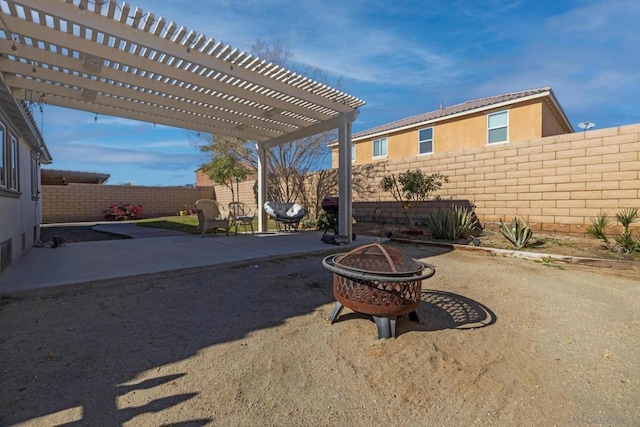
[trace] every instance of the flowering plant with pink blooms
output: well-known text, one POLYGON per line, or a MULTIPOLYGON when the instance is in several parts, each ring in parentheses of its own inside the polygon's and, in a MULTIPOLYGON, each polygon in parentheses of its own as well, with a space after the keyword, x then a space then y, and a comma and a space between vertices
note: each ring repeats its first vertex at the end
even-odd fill
POLYGON ((134 219, 140 214, 142 210, 142 206, 138 205, 124 204, 125 205, 112 204, 109 208, 103 211, 103 213, 105 220, 113 221, 117 221, 130 220, 134 219))

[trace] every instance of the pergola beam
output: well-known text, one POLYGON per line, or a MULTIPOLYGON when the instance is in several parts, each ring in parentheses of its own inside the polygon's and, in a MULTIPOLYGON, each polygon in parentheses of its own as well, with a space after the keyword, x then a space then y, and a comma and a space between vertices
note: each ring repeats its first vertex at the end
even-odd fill
MULTIPOLYGON (((189 100, 195 105, 214 105, 217 109, 216 116, 231 121, 241 121, 246 124, 267 127, 283 132, 289 131, 292 127, 305 125, 309 122, 292 117, 288 117, 285 123, 278 121, 278 117, 268 121, 263 118, 266 110, 232 101, 217 96, 213 97, 209 88, 205 90, 199 86, 193 85, 194 89, 188 89, 174 85, 168 85, 158 80, 148 78, 107 67, 103 67, 100 73, 95 75, 83 68, 83 60, 67 57, 30 46, 20 46, 20 56, 25 62, 10 61, 2 67, 5 72, 35 76, 53 81, 61 81, 53 74, 41 74, 43 69, 53 72, 53 68, 59 68, 63 70, 72 70, 84 74, 71 76, 71 73, 58 72, 74 78, 74 84, 100 91, 109 93, 116 82, 122 82, 126 81, 128 86, 136 87, 140 92, 161 93, 174 98, 176 103, 189 100), (112 82, 102 87, 88 87, 102 81, 112 82), (32 72, 32 67, 36 67, 36 73, 32 72)), ((0 53, 8 56, 16 53, 11 50, 12 43, 7 40, 0 40, 0 53)))
MULTIPOLYGON (((35 9, 52 16, 62 17, 66 20, 84 25, 100 32, 125 39, 125 35, 135 32, 136 44, 179 58, 185 57, 186 51, 186 46, 168 39, 157 37, 141 29, 136 30, 129 25, 113 20, 105 20, 103 15, 86 10, 83 12, 73 4, 52 1, 32 0, 20 0, 14 2, 25 7, 35 9)), ((343 112, 351 111, 352 107, 341 105, 325 98, 304 92, 281 81, 263 76, 259 73, 240 67, 234 67, 227 61, 201 52, 193 49, 186 59, 203 67, 210 67, 216 70, 240 79, 253 82, 268 89, 274 90, 295 97, 302 97, 317 105, 343 112)), ((291 109, 291 104, 281 104, 281 108, 291 109)), ((94 52, 86 49, 77 49, 83 52, 94 52)), ((228 87, 223 92, 230 93, 228 87)), ((246 97, 245 93, 236 96, 246 97)), ((175 39, 181 42, 181 37, 175 39)), ((96 55, 103 55, 100 51, 96 55)), ((48 40, 46 37, 40 40, 48 40)), ((38 24, 33 24, 45 28, 38 24)), ((273 104, 273 99, 269 100, 273 104)))
MULTIPOLYGON (((5 80, 12 90, 13 95, 16 99, 33 100, 28 96, 29 92, 46 94, 44 101, 49 104, 87 111, 127 118, 130 114, 132 119, 157 124, 165 124, 171 126, 213 133, 219 133, 246 139, 247 133, 245 129, 241 129, 207 117, 200 117, 192 113, 172 110, 156 105, 145 109, 132 107, 135 103, 98 94, 93 101, 83 99, 82 90, 56 85, 48 85, 47 83, 30 79, 7 76, 5 80)), ((262 141, 265 137, 258 134, 253 134, 251 140, 262 141)))
MULTIPOLYGON (((173 99, 146 91, 139 91, 121 86, 109 85, 96 80, 84 79, 82 88, 73 87, 78 84, 78 79, 74 75, 41 68, 37 73, 40 80, 35 80, 23 77, 7 76, 6 80, 11 87, 38 92, 47 90, 41 86, 49 84, 42 81, 55 83, 59 87, 73 88, 78 97, 83 97, 84 90, 89 90, 94 96, 93 103, 107 105, 119 102, 127 105, 126 109, 147 113, 159 111, 189 111, 190 115, 194 116, 194 121, 211 121, 219 123, 218 127, 232 129, 241 124, 231 122, 227 119, 227 115, 211 107, 176 101, 173 99), (149 105, 158 106, 161 110, 149 109, 149 105)), ((254 123, 252 129, 257 138, 261 140, 278 135, 282 132, 276 132, 262 127, 258 128, 258 123, 254 123)), ((7 66, 7 70, 17 74, 28 75, 32 68, 26 64, 15 63, 7 66)), ((160 121, 168 115, 159 113, 156 120, 160 121)))
POLYGON ((324 132, 332 130, 340 127, 344 117, 351 122, 357 117, 357 110, 355 110, 350 112, 342 114, 330 119, 305 128, 300 129, 278 137, 268 140, 263 143, 266 148, 270 148, 290 142, 298 140, 324 132))

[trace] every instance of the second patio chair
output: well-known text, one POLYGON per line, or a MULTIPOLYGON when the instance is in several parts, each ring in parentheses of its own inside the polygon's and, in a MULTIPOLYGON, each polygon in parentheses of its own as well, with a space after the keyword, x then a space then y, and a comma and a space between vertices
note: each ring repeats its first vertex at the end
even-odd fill
POLYGON ((235 233, 237 236, 239 225, 243 225, 245 234, 247 230, 247 226, 250 226, 252 235, 254 232, 253 223, 255 216, 255 212, 248 206, 242 202, 231 202, 228 206, 230 212, 231 218, 231 226, 235 225, 235 233))
POLYGON ((276 226, 279 232, 283 227, 285 231, 297 231, 300 222, 306 214, 306 211, 303 207, 296 203, 279 202, 271 201, 267 201, 264 205, 265 212, 276 222, 276 226))

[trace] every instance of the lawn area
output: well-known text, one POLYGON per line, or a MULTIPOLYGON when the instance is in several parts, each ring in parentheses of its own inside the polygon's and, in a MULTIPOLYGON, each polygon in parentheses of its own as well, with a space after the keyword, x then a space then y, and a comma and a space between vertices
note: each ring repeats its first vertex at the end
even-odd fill
MULTIPOLYGON (((135 221, 135 224, 142 227, 147 227, 173 230, 193 234, 201 234, 198 230, 198 217, 195 215, 188 215, 186 216, 172 216, 140 219, 135 221)), ((269 217, 268 226, 268 230, 276 230, 276 223, 269 217)), ((258 229, 258 221, 256 217, 253 222, 254 231, 258 229)), ((228 230, 231 232, 235 232, 235 225, 228 230)), ((244 226, 240 226, 239 231, 244 232, 244 226)), ((209 230, 207 234, 215 232, 213 230, 209 230)))
POLYGON ((194 215, 192 216, 173 216, 150 218, 140 219, 135 221, 135 225, 143 227, 156 228, 173 230, 193 234, 199 234, 198 228, 198 217, 194 215))

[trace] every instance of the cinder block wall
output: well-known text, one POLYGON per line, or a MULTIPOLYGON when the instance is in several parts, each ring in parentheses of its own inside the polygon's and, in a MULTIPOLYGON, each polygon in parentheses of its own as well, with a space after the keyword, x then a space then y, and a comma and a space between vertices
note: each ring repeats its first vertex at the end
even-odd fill
POLYGON ((177 215, 182 210, 195 207, 195 201, 201 198, 215 198, 215 191, 213 187, 155 187, 133 186, 120 186, 85 184, 71 184, 66 186, 42 186, 42 209, 43 223, 50 223, 84 221, 98 221, 103 220, 103 211, 113 204, 126 204, 141 205, 143 209, 140 217, 151 217, 177 215))
MULTIPOLYGON (((361 201, 352 203, 354 217, 357 221, 370 222, 375 222, 391 224, 402 224, 406 222, 405 212, 398 202, 394 201, 366 202, 361 201)), ((471 203, 467 200, 443 200, 437 201, 418 202, 411 206, 410 216, 417 220, 424 217, 434 210, 445 209, 450 209, 457 206, 462 207, 467 209, 471 209, 471 203)))
MULTIPOLYGON (((469 202, 476 205, 476 213, 480 221, 490 227, 502 219, 509 221, 516 215, 524 218, 534 230, 580 234, 584 234, 591 218, 603 212, 613 215, 624 208, 640 208, 640 124, 556 136, 412 158, 381 162, 378 167, 366 169, 367 180, 375 188, 385 174, 399 173, 418 168, 429 174, 437 172, 449 176, 449 183, 443 185, 438 194, 442 199, 453 199, 463 204, 469 202)), ((72 184, 68 186, 42 186, 43 223, 102 220, 102 211, 113 203, 125 203, 142 204, 144 217, 171 215, 186 207, 192 207, 198 198, 214 198, 226 204, 231 201, 231 192, 225 186, 175 187, 103 186, 83 184, 72 184)), ((402 210, 389 193, 373 192, 354 193, 354 208, 357 217, 367 218, 372 217, 376 207, 380 207, 385 217, 397 222, 403 219, 402 210)), ((255 179, 240 183, 240 200, 256 208, 255 179)), ((426 205, 418 208, 416 218, 423 216, 430 207, 426 205)), ((640 224, 636 223, 633 228, 640 229, 640 224)))
MULTIPOLYGON (((379 181, 383 175, 393 173, 398 174, 410 169, 420 169, 429 174, 437 172, 449 176, 449 184, 444 184, 438 194, 443 198, 468 200, 476 205, 476 213, 479 219, 490 226, 502 219, 509 221, 516 215, 523 217, 536 230, 583 234, 593 217, 603 212, 613 215, 623 208, 640 208, 640 124, 585 132, 580 132, 526 141, 503 144, 402 160, 387 161, 382 170, 369 178, 379 181)), ((383 202, 393 200, 391 193, 380 193, 375 197, 383 202)), ((636 223, 633 228, 639 228, 640 224, 636 223)))
POLYGON ((257 212, 257 202, 254 187, 257 181, 253 180, 249 180, 233 186, 235 195, 233 195, 228 187, 216 184, 214 186, 217 199, 215 199, 226 205, 234 200, 236 201, 240 201, 244 203, 256 212, 257 212))

